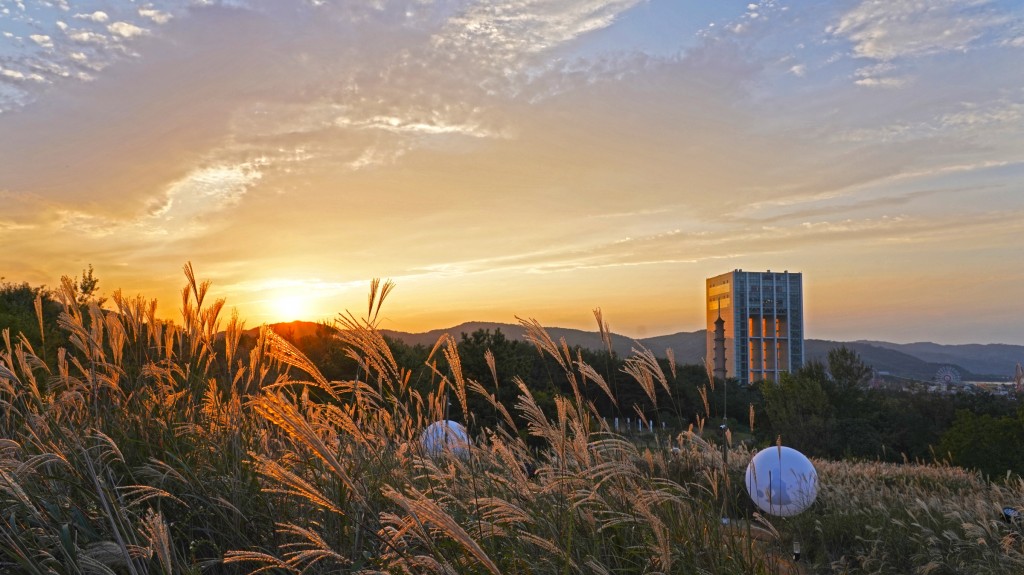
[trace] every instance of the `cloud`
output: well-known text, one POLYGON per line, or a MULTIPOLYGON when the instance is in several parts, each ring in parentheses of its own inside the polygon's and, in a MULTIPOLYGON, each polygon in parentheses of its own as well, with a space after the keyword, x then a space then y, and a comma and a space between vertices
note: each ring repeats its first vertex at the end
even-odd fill
MULTIPOLYGON (((96 33, 107 43, 73 45, 60 31, 52 33, 68 73, 93 73, 93 85, 64 85, 20 119, 0 120, 0 127, 25 135, 17 144, 0 142, 0 161, 16 189, 37 189, 76 210, 79 223, 93 216, 94 230, 147 223, 157 230, 202 214, 188 193, 227 210, 249 211, 245 197, 292 196, 326 205, 320 218, 353 201, 349 189, 381 199, 366 212, 380 218, 387 207, 407 204, 399 189, 467 205, 498 203, 497 214, 532 209, 526 220, 547 226, 556 212, 586 210, 581 219, 604 222, 618 237, 645 238, 640 217, 653 229, 676 229, 685 213, 730 214, 753 202, 843 193, 901 172, 932 167, 960 142, 933 142, 940 130, 967 131, 1012 117, 1012 106, 998 114, 949 105, 973 99, 947 93, 919 72, 911 78, 896 60, 874 60, 858 69, 844 61, 826 65, 813 51, 815 37, 789 35, 798 19, 816 17, 807 27, 821 34, 825 18, 758 5, 740 19, 752 28, 741 39, 722 33, 667 59, 635 54, 576 56, 574 50, 594 31, 612 25, 636 1, 540 3, 507 0, 499 3, 338 3, 291 5, 254 1, 241 8, 160 4, 111 12, 104 26, 78 19, 67 31, 96 33), (863 85, 900 84, 901 98, 892 98, 892 90, 861 90, 833 83, 838 68, 863 85), (803 91, 800 95, 764 89, 780 80, 803 91), (140 58, 116 57, 118 46, 129 46, 140 58), (797 40, 812 47, 792 58, 797 40), (77 204, 84 193, 96 206, 77 204), (597 214, 637 214, 602 219, 597 214)), ((861 30, 852 25, 828 36, 828 51, 861 30)), ((468 208, 444 205, 444 211, 470 222, 483 217, 468 208)), ((663 253, 637 261, 668 261, 672 255, 663 253)), ((500 225, 509 238, 521 232, 500 225)), ((28 69, 16 68, 25 85, 28 69)))
POLYGON ((0 220, 0 234, 7 232, 22 232, 36 229, 37 225, 23 223, 21 222, 6 220, 0 220))
POLYGON ((166 24, 174 17, 171 13, 152 8, 140 8, 137 13, 143 17, 148 19, 157 24, 166 24))
POLYGON ((169 186, 164 196, 142 221, 147 225, 153 222, 159 222, 162 234, 168 232, 172 227, 186 225, 238 204, 249 188, 261 179, 262 173, 257 163, 244 163, 236 165, 219 165, 197 169, 169 186))
POLYGON ((54 44, 52 39, 50 36, 42 34, 34 34, 29 36, 35 43, 44 48, 53 48, 54 44))
POLYGON ((871 87, 894 88, 898 88, 903 86, 908 83, 908 78, 892 77, 884 77, 880 78, 876 77, 864 77, 856 80, 855 84, 860 86, 871 87))
POLYGON ((74 18, 84 20, 88 20, 94 22, 100 23, 104 23, 109 20, 109 16, 106 12, 100 11, 96 11, 88 14, 82 13, 78 13, 74 15, 74 18))
MULTIPOLYGON (((19 35, 9 31, 0 38, 0 60, 6 68, 17 71, 26 77, 33 73, 39 74, 50 85, 94 80, 97 74, 112 64, 134 56, 134 52, 129 49, 139 38, 150 34, 149 25, 169 22, 172 13, 148 8, 140 9, 128 3, 108 5, 105 10, 71 13, 67 3, 44 2, 26 5, 0 12, 0 26, 9 26, 14 30, 26 30, 27 42, 19 35)), ((43 87, 24 86, 14 94, 2 94, 12 89, 0 89, 0 114, 17 109, 33 101, 43 93, 43 87)), ((169 9, 177 11, 189 9, 185 4, 171 3, 169 9)))
POLYGON ((107 28, 111 33, 124 38, 131 38, 148 33, 148 30, 123 21, 111 23, 107 28))
POLYGON ((479 138, 500 136, 499 132, 494 132, 480 125, 471 123, 461 124, 449 124, 439 117, 419 121, 411 119, 392 116, 376 116, 361 120, 355 120, 344 117, 337 118, 334 122, 335 126, 344 128, 380 130, 400 134, 427 135, 447 135, 456 134, 479 138))
POLYGON ((90 30, 79 30, 69 29, 65 31, 68 38, 74 42, 81 44, 91 44, 106 47, 110 45, 110 41, 107 36, 90 30))
POLYGON ((124 231, 125 227, 123 223, 111 218, 75 209, 59 209, 54 212, 56 227, 64 233, 72 233, 92 239, 97 239, 109 237, 116 233, 124 231))
POLYGON ((881 61, 890 61, 898 58, 917 57, 969 49, 995 28, 1005 25, 1008 21, 1007 17, 989 9, 989 2, 982 0, 934 0, 926 3, 913 0, 865 0, 841 17, 838 23, 827 30, 832 35, 846 39, 853 43, 855 55, 881 61))
POLYGON ((1006 212, 987 212, 930 218, 919 216, 901 215, 872 218, 808 221, 786 225, 766 225, 759 227, 738 227, 726 226, 715 232, 683 232, 678 230, 593 245, 580 249, 570 249, 469 262, 447 263, 436 269, 456 270, 460 273, 484 273, 513 270, 535 273, 562 273, 573 270, 689 263, 742 256, 756 258, 769 254, 796 253, 810 246, 820 247, 835 244, 857 244, 866 250, 892 243, 929 243, 940 247, 955 238, 964 240, 972 235, 982 237, 996 226, 1011 230, 1024 228, 1024 212, 1017 210, 1006 212))
MULTIPOLYGON (((391 163, 413 149, 453 145, 453 137, 491 139, 511 137, 511 129, 492 111, 529 87, 540 72, 530 72, 539 53, 553 50, 585 33, 610 24, 618 14, 636 4, 636 0, 601 1, 579 0, 568 3, 517 2, 432 5, 409 4, 403 11, 390 5, 373 8, 362 5, 332 4, 307 9, 322 13, 315 24, 300 33, 314 41, 301 43, 301 55, 276 79, 298 86, 316 96, 302 106, 270 100, 259 103, 259 116, 244 113, 250 107, 243 105, 237 114, 246 137, 259 136, 286 139, 300 133, 310 134, 329 133, 344 134, 336 144, 322 144, 321 151, 354 170, 391 163), (345 86, 343 93, 325 89, 325 83, 345 86), (396 36, 396 29, 408 32, 396 36), (358 21, 358 29, 348 30, 358 21)), ((279 8, 261 3, 252 16, 275 19, 279 8)), ((279 37, 272 36, 274 50, 281 50, 279 37)))
POLYGON ((927 199, 934 202, 955 200, 957 196, 971 191, 978 192, 976 187, 970 188, 926 188, 898 194, 888 190, 881 192, 876 189, 864 190, 844 195, 832 195, 816 198, 805 198, 798 201, 776 201, 758 202, 733 214, 731 219, 745 225, 766 225, 798 222, 802 224, 809 221, 840 217, 849 214, 857 214, 860 218, 865 213, 887 212, 897 207, 904 211, 912 211, 914 202, 927 199))
POLYGON ((793 248, 798 243, 811 236, 820 241, 850 236, 869 231, 891 228, 896 222, 848 221, 842 222, 823 222, 792 227, 763 226, 759 228, 725 226, 717 231, 686 231, 674 229, 658 233, 594 242, 583 245, 556 248, 483 259, 440 263, 423 269, 428 273, 446 275, 458 275, 515 271, 526 273, 562 273, 575 270, 691 263, 745 254, 770 253, 793 248))
POLYGON ((1015 124, 1019 125, 1024 118, 1024 101, 1013 102, 1004 99, 990 104, 985 104, 966 102, 961 104, 961 109, 956 112, 946 114, 940 119, 940 123, 945 127, 974 129, 981 128, 993 128, 1013 129, 1009 127, 1015 124))
POLYGON ((220 213, 237 206, 250 188, 263 176, 258 163, 244 163, 236 165, 216 165, 197 169, 169 186, 159 197, 152 200, 146 212, 128 219, 74 207, 56 209, 56 227, 65 233, 77 233, 93 239, 100 239, 116 235, 121 238, 134 237, 134 241, 155 241, 178 240, 204 234, 220 213))
POLYGON ((632 218, 643 216, 648 216, 668 213, 672 211, 669 207, 662 207, 660 208, 653 208, 633 210, 624 212, 601 213, 597 214, 589 215, 586 217, 601 219, 609 219, 632 218))
POLYGON ((530 56, 553 49, 582 35, 608 26, 622 12, 637 4, 640 0, 571 0, 567 2, 549 3, 532 0, 501 0, 494 2, 483 2, 472 5, 451 19, 432 40, 437 51, 450 51, 475 60, 485 68, 504 73, 513 73, 532 63, 530 56))
POLYGON ((389 149, 382 149, 374 147, 370 147, 365 149, 354 159, 344 164, 352 170, 359 170, 391 164, 393 163, 405 153, 401 150, 389 149))
POLYGON ((6 78, 10 80, 23 81, 45 82, 45 78, 36 73, 26 74, 18 70, 8 69, 0 65, 0 78, 6 78))

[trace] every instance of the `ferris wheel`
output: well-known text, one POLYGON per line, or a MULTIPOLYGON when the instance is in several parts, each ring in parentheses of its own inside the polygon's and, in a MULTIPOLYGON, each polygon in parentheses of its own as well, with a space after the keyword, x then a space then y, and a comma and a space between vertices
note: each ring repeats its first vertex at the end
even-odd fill
POLYGON ((951 366, 943 366, 938 369, 933 379, 937 384, 954 385, 961 385, 961 376, 958 370, 951 366))

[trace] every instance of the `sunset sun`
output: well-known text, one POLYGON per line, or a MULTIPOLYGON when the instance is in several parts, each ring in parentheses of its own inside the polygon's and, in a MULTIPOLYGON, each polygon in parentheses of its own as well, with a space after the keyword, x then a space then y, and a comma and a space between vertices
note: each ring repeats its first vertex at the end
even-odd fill
POLYGON ((309 311, 308 300, 300 294, 290 293, 281 293, 269 301, 268 306, 272 316, 279 321, 287 322, 305 318, 309 311))

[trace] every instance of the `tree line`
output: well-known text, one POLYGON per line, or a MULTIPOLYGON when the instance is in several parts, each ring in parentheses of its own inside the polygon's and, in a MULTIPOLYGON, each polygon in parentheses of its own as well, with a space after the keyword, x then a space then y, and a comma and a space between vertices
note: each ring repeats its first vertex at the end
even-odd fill
MULTIPOLYGON (((594 385, 582 391, 607 420, 644 417, 677 433, 692 426, 715 438, 723 421, 736 437, 761 447, 779 440, 811 456, 838 459, 858 459, 891 462, 945 462, 981 471, 995 478, 1009 472, 1024 474, 1024 455, 1018 447, 1024 443, 1024 410, 1015 399, 986 393, 942 395, 918 391, 869 388, 871 369, 856 352, 841 346, 831 351, 824 362, 812 361, 793 373, 783 373, 779 382, 760 382, 746 387, 733 380, 712 382, 704 366, 693 364, 673 365, 665 358, 657 359, 668 383, 667 390, 657 385, 654 402, 637 385, 619 386, 615 382, 626 380, 626 358, 604 350, 576 349, 582 361, 601 370, 615 401, 594 385)), ((463 373, 495 395, 511 413, 517 393, 516 378, 526 383, 543 408, 553 414, 555 396, 572 394, 551 358, 541 353, 529 342, 510 339, 498 329, 462 333, 458 345, 463 373), (488 351, 494 356, 496 369, 493 373, 484 358, 488 351)), ((325 325, 320 333, 297 340, 296 345, 337 378, 351 377, 355 368, 331 342, 330 328, 325 325)), ((430 349, 391 338, 388 342, 400 364, 412 370, 420 384, 430 384, 433 370, 445 372, 444 358, 428 368, 430 349)), ((472 399, 472 425, 494 426, 499 415, 479 397, 472 399)))

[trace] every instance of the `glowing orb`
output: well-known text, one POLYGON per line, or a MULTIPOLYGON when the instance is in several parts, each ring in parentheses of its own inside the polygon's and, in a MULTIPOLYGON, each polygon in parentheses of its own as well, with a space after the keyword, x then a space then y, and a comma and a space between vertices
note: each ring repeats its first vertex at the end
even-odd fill
POLYGON ((811 462, 801 453, 791 448, 782 446, 773 446, 760 451, 753 457, 746 470, 746 488, 754 503, 763 511, 773 515, 785 517, 795 515, 807 509, 815 501, 818 491, 818 476, 811 462))

